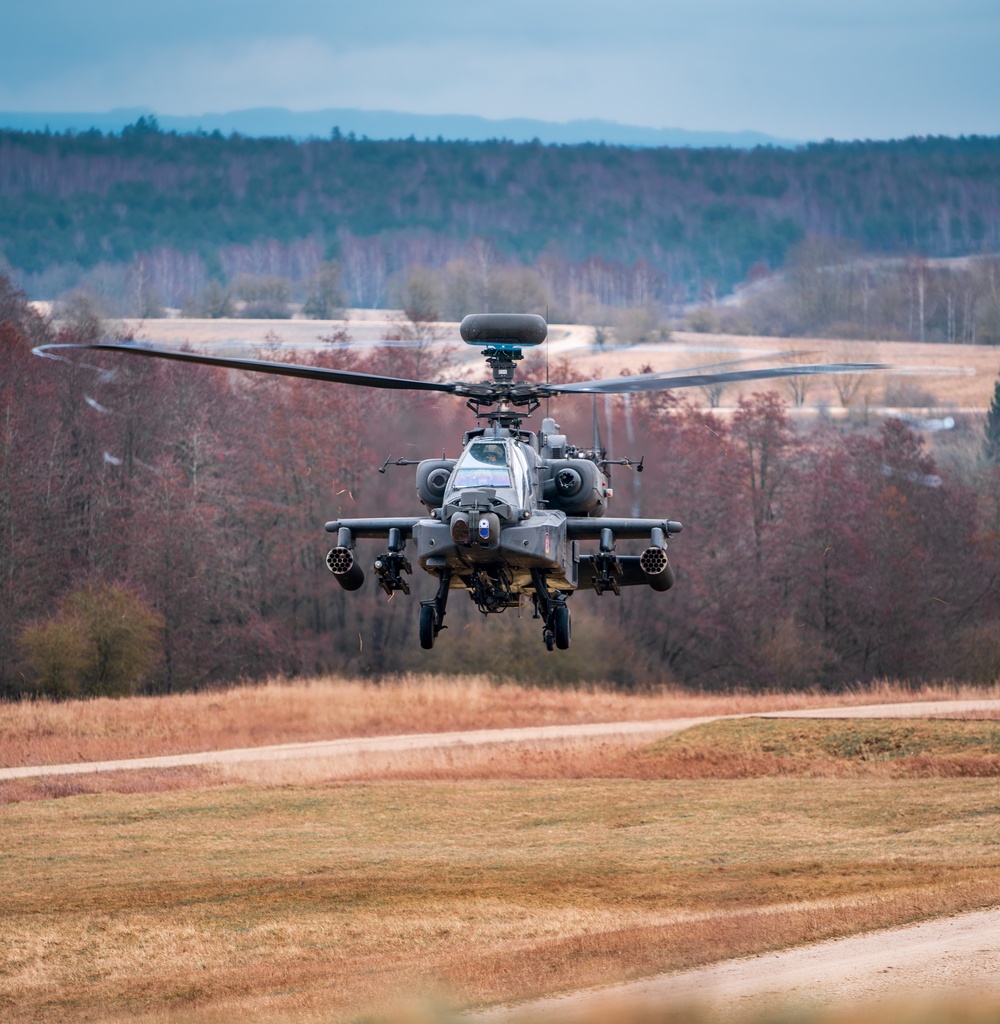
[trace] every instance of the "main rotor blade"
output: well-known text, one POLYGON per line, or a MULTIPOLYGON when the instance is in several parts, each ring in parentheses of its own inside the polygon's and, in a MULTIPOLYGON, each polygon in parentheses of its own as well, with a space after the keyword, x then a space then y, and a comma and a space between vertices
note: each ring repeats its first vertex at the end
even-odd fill
POLYGON ((39 346, 38 353, 45 356, 55 349, 82 348, 134 354, 166 359, 213 365, 228 368, 363 386, 373 388, 428 391, 465 394, 464 388, 474 388, 478 386, 415 380, 298 364, 242 358, 234 358, 124 344, 93 343, 89 344, 63 344, 39 346))
MULTIPOLYGON (((687 376, 705 371, 724 368, 729 369, 736 366, 749 363, 760 362, 765 359, 768 355, 758 355, 735 359, 730 359, 684 368, 682 372, 687 376)), ((589 383, 603 383, 625 379, 629 380, 662 379, 669 376, 676 376, 679 371, 651 371, 645 373, 604 379, 589 383)), ((811 355, 814 353, 797 353, 793 351, 779 351, 771 356, 811 355)))
POLYGON ((511 385, 499 385, 495 382, 434 382, 297 364, 244 358, 225 357, 129 344, 92 343, 88 344, 55 344, 39 346, 34 352, 55 359, 54 351, 66 349, 90 349, 132 354, 265 373, 382 389, 407 390, 444 393, 491 402, 507 396, 517 404, 524 404, 524 400, 559 394, 619 394, 666 390, 787 377, 839 373, 858 373, 892 368, 885 363, 844 363, 777 367, 755 370, 726 371, 717 373, 646 374, 564 384, 518 381, 511 385))
POLYGON ((836 363, 721 372, 704 374, 685 374, 670 376, 657 376, 643 375, 613 378, 598 381, 543 385, 539 387, 542 393, 600 393, 609 394, 642 392, 706 386, 796 376, 804 376, 837 373, 857 373, 891 369, 887 364, 873 363, 836 363))

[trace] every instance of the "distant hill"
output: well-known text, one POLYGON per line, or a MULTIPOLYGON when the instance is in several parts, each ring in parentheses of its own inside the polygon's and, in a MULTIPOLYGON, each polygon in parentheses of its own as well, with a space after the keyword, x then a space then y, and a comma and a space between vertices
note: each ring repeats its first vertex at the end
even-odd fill
POLYGON ((328 138, 335 127, 342 133, 379 140, 411 138, 480 141, 500 138, 515 142, 539 141, 549 144, 601 143, 632 147, 728 147, 744 149, 765 145, 792 147, 800 143, 755 132, 692 131, 678 128, 657 129, 596 119, 579 120, 562 123, 523 118, 495 120, 469 115, 432 115, 339 108, 300 112, 279 108, 260 108, 187 116, 164 115, 146 108, 119 108, 106 113, 80 112, 0 112, 0 128, 28 131, 79 132, 95 129, 116 134, 139 118, 154 116, 164 131, 237 133, 252 137, 285 137, 295 139, 328 138))
MULTIPOLYGON (((790 250, 805 239, 823 237, 846 254, 906 258, 950 257, 1000 252, 1000 138, 917 138, 893 142, 821 143, 795 148, 638 148, 598 144, 560 145, 503 141, 375 141, 340 135, 305 141, 215 133, 177 134, 143 116, 117 134, 0 131, 0 271, 8 265, 33 298, 53 298, 80 284, 116 301, 150 287, 170 307, 214 283, 266 277, 286 279, 301 299, 324 262, 338 260, 350 305, 381 307, 393 294, 394 278, 415 265, 441 272, 457 262, 467 266, 468 286, 494 287, 506 273, 513 289, 517 267, 534 273, 534 298, 524 295, 518 306, 547 308, 546 294, 562 307, 578 307, 589 296, 607 308, 658 302, 672 306, 725 293, 738 283, 784 266, 790 250)), ((946 300, 955 310, 967 300, 957 293, 946 300)), ((907 295, 892 300, 908 309, 907 295)))

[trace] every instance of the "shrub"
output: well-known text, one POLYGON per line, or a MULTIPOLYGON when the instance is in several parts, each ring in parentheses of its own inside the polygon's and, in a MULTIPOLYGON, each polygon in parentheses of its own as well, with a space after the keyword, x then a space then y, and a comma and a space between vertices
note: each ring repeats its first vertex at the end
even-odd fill
POLYGON ((21 633, 20 642, 33 688, 37 691, 56 698, 78 696, 123 696, 132 693, 153 669, 161 655, 162 619, 133 594, 118 586, 99 586, 75 591, 63 601, 52 619, 29 626, 21 633))

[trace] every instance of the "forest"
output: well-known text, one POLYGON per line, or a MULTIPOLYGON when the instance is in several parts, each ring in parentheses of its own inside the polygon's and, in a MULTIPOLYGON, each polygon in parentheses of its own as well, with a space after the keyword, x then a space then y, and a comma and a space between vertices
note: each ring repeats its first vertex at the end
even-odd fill
MULTIPOLYGON (((415 459, 454 454, 470 414, 450 396, 413 396, 96 353, 40 358, 31 348, 44 343, 94 340, 101 328, 85 320, 60 325, 40 315, 8 278, 0 282, 0 695, 173 692, 278 673, 350 672, 375 677, 415 669, 480 673, 553 685, 589 683, 636 689, 670 682, 698 689, 841 688, 872 679, 993 681, 1000 669, 1000 381, 988 424, 993 447, 981 435, 971 465, 936 465, 916 435, 898 419, 849 431, 824 421, 793 430, 783 396, 765 388, 743 396, 728 420, 667 393, 609 399, 605 413, 622 424, 631 457, 645 456, 646 473, 616 470, 614 513, 669 517, 685 524, 669 551, 679 580, 668 594, 632 587, 619 598, 583 590, 573 596, 574 638, 570 651, 546 653, 537 623, 513 610, 483 619, 470 602, 452 599, 447 630, 430 653, 419 649, 416 633, 418 600, 431 595, 431 580, 417 569, 413 595, 388 601, 371 578, 357 594, 341 591, 322 563, 329 544, 322 523, 343 514, 411 514, 418 508, 411 469, 375 472, 389 451, 415 459)), ((363 356, 331 337, 317 363, 418 377, 419 349, 376 349, 363 356)), ((571 437, 590 436, 590 401, 567 395, 550 410, 571 437)), ((552 379, 573 379, 569 365, 553 364, 552 379)), ((528 377, 546 372, 537 359, 524 367, 528 377)), ((362 557, 378 555, 371 541, 362 557)))
MULTIPOLYGON (((288 298, 307 303, 325 266, 336 264, 344 305, 377 308, 399 302, 400 279, 419 267, 439 279, 438 312, 453 320, 482 299, 467 282, 506 274, 514 283, 493 298, 551 310, 550 320, 594 319, 594 308, 656 304, 666 310, 714 298, 781 269, 813 238, 835 243, 842 261, 973 257, 1000 251, 1000 138, 915 138, 898 141, 813 144, 796 149, 639 149, 602 145, 356 139, 339 133, 311 141, 163 132, 153 119, 141 118, 118 135, 0 131, 0 267, 33 298, 55 299, 78 287, 102 299, 107 315, 155 315, 165 307, 205 310, 208 289, 231 289, 248 279, 281 279, 288 298)), ((897 334, 913 321, 908 310, 892 322, 897 334)), ((878 289, 881 278, 875 273, 866 287, 878 289)), ((821 316, 821 329, 838 322, 821 316)))

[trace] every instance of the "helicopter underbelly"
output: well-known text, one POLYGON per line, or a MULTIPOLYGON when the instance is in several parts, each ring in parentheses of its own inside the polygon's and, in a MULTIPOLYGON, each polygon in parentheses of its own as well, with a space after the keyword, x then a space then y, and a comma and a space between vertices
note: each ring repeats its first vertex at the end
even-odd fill
POLYGON ((567 538, 566 518, 562 513, 540 512, 519 523, 503 527, 497 544, 491 547, 475 544, 459 545, 454 542, 448 524, 423 519, 413 528, 413 539, 416 543, 418 563, 427 571, 438 575, 446 567, 452 570, 452 587, 466 588, 468 578, 478 571, 506 570, 514 592, 530 592, 533 586, 532 570, 543 570, 550 588, 570 590, 577 588, 578 545, 567 538))

